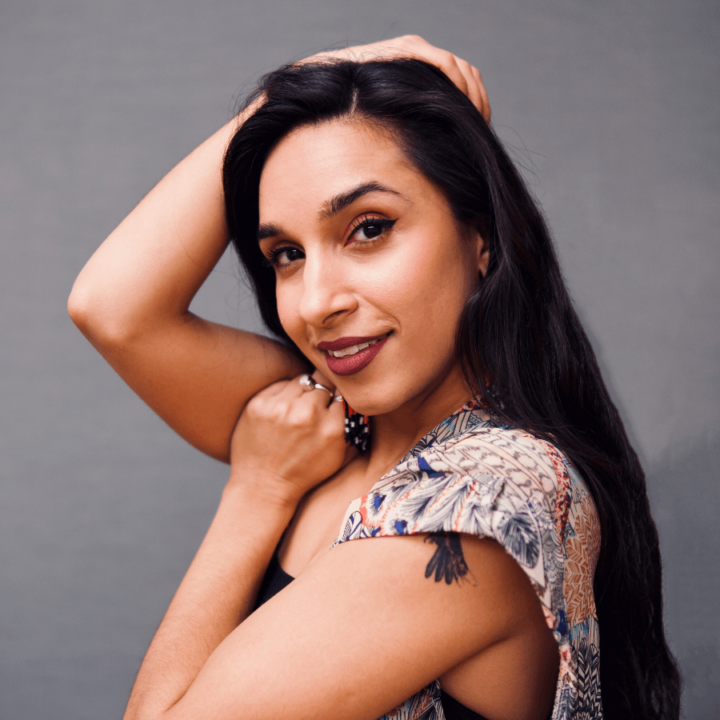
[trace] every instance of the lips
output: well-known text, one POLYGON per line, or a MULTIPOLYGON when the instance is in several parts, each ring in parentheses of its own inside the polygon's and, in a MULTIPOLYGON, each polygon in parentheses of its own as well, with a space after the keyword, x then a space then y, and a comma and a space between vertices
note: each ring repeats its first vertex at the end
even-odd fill
POLYGON ((382 336, 366 337, 344 337, 332 342, 326 342, 318 343, 318 349, 325 351, 327 364, 330 371, 337 375, 344 376, 356 373, 366 367, 378 354, 391 334, 391 333, 382 336))

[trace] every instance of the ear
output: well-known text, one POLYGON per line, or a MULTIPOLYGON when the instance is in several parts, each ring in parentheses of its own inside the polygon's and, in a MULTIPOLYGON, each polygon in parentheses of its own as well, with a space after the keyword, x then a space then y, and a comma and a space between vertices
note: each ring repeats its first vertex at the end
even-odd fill
POLYGON ((476 264, 481 276, 484 278, 486 274, 489 262, 489 250, 490 224, 485 216, 480 216, 473 221, 470 227, 471 239, 475 246, 476 250, 476 264))

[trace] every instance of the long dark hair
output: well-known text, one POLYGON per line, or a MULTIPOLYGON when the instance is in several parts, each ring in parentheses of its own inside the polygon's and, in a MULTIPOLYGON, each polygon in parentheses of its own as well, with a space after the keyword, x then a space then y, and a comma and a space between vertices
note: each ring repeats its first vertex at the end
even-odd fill
POLYGON ((263 320, 269 329, 291 345, 277 314, 274 271, 263 264, 256 237, 258 222, 258 187, 265 160, 276 143, 296 127, 354 115, 390 129, 404 153, 426 177, 444 192, 459 222, 482 223, 489 248, 489 268, 465 306, 459 325, 457 347, 469 384, 498 417, 558 446, 580 471, 592 493, 601 521, 602 543, 593 585, 601 633, 601 686, 605 717, 673 720, 679 716, 680 676, 663 634, 661 568, 657 531, 650 512, 644 474, 605 386, 592 349, 567 293, 547 226, 516 168, 489 126, 467 98, 441 72, 417 59, 285 66, 263 78, 254 98, 264 95, 264 102, 235 135, 227 150, 223 171, 227 218, 232 239, 255 290, 263 320))

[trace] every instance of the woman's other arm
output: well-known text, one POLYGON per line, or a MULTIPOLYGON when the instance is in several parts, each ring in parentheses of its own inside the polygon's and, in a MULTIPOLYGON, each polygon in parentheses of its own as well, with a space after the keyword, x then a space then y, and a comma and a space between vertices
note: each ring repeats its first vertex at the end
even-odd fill
POLYGON ((221 173, 224 152, 232 135, 249 111, 225 125, 168 173, 96 251, 76 280, 68 304, 69 315, 82 332, 125 381, 167 423, 194 446, 217 459, 228 461, 231 432, 247 400, 261 389, 282 378, 289 378, 302 370, 302 363, 280 344, 257 335, 205 320, 188 311, 191 301, 223 253, 228 243, 221 173))
POLYGON ((182 698, 213 652, 249 614, 265 569, 302 496, 311 488, 337 471, 351 455, 344 440, 344 409, 321 389, 306 393, 296 380, 275 384, 258 393, 248 404, 233 435, 231 474, 216 515, 147 652, 133 689, 125 716, 126 720, 154 719, 182 698))
MULTIPOLYGON (((210 528, 150 645, 139 672, 124 716, 125 720, 154 720, 169 707, 175 705, 183 696, 218 645, 249 615, 264 572, 279 541, 295 510, 293 503, 272 503, 267 494, 241 484, 229 483, 210 528)), ((254 478, 258 484, 272 480, 258 475, 254 478)))

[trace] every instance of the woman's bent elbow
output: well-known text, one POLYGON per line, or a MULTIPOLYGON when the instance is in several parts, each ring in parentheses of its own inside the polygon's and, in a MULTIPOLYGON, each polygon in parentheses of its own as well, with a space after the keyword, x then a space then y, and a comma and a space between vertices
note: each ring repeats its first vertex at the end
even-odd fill
POLYGON ((96 346, 107 347, 127 346, 136 333, 128 322, 121 317, 121 313, 113 311, 113 307, 108 298, 95 292, 79 279, 75 283, 68 298, 67 309, 69 316, 78 329, 96 346))

